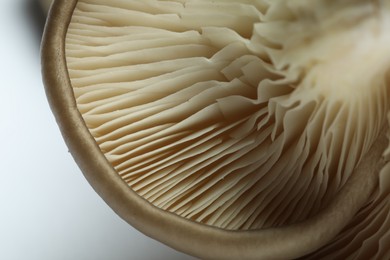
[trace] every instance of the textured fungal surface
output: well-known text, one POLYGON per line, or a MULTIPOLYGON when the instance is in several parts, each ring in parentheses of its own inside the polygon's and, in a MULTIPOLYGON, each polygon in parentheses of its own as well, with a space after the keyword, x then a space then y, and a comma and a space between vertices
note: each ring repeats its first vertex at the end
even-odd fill
MULTIPOLYGON (((390 181, 389 177, 390 169, 390 165, 388 162, 379 173, 379 186, 366 206, 360 210, 344 230, 324 247, 309 255, 302 258, 303 259, 357 259, 361 260, 368 259, 390 259, 390 253, 390 181)), ((384 153, 385 160, 389 161, 390 157, 390 147, 384 153)))
MULTIPOLYGON (((106 157, 122 178, 136 192, 155 206, 196 222, 232 230, 256 229, 291 224, 307 219, 327 205, 352 175, 354 170, 384 127, 389 106, 390 30, 390 5, 385 1, 332 1, 200 0, 157 1, 153 0, 85 0, 77 2, 66 38, 67 64, 78 108, 88 128, 106 157)), ((380 189, 347 229, 328 247, 316 253, 326 255, 349 242, 343 253, 349 255, 364 242, 359 237, 372 239, 366 243, 376 243, 369 252, 382 255, 390 240, 389 223, 388 177, 382 172, 380 189)))

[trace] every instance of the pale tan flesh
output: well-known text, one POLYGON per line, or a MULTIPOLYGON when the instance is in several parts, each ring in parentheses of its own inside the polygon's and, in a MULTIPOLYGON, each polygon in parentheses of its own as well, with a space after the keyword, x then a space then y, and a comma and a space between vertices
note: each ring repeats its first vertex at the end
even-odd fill
POLYGON ((108 163, 86 127, 77 109, 70 83, 64 55, 64 40, 66 31, 75 2, 65 2, 57 1, 51 15, 53 21, 48 24, 45 35, 43 58, 45 83, 50 102, 62 130, 64 136, 77 162, 92 185, 114 210, 128 222, 147 234, 182 251, 204 258, 251 258, 255 259, 284 258, 298 257, 314 251, 329 242, 350 220, 355 214, 367 201, 377 184, 378 174, 384 163, 380 161, 381 155, 387 143, 383 133, 361 164, 359 168, 347 182, 343 188, 324 209, 315 216, 300 223, 285 227, 262 230, 233 232, 221 230, 191 222, 156 208, 148 203, 128 188, 115 171, 108 163))
POLYGON ((65 41, 67 64, 78 108, 91 133, 108 160, 131 188, 154 205, 194 221, 226 229, 259 229, 296 223, 314 215, 329 202, 350 177, 356 165, 372 144, 385 120, 389 96, 388 90, 383 80, 389 64, 389 55, 384 55, 390 42, 388 14, 385 9, 382 15, 377 15, 372 4, 344 5, 331 2, 324 6, 303 9, 298 5, 283 6, 283 1, 276 1, 269 5, 242 1, 227 2, 189 1, 184 3, 173 1, 112 1, 82 0, 75 8, 65 41), (302 18, 283 19, 279 17, 289 10, 299 12, 302 18))

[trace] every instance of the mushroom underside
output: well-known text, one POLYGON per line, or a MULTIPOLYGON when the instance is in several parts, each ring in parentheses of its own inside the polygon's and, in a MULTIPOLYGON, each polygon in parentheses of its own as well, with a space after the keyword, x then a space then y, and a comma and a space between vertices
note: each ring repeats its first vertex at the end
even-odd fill
MULTIPOLYGON (((389 107, 389 56, 386 51, 390 43, 390 7, 386 3, 371 1, 318 1, 309 4, 305 1, 224 1, 193 0, 161 1, 84 0, 77 3, 66 36, 66 62, 78 108, 91 134, 107 159, 121 177, 136 193, 155 206, 195 222, 230 230, 251 230, 282 226, 300 222, 314 216, 329 204, 354 174, 354 170, 383 130, 387 128, 387 115, 389 107)), ((388 165, 380 171, 378 188, 348 226, 327 246, 308 256, 315 260, 321 257, 389 258, 390 222, 388 165)))

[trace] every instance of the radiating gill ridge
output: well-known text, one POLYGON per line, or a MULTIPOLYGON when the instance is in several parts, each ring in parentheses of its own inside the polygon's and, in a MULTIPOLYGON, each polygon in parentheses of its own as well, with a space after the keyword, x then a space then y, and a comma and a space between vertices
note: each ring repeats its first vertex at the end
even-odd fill
POLYGON ((66 37, 66 50, 67 64, 78 108, 88 128, 108 160, 122 178, 134 191, 154 205, 194 221, 226 229, 254 229, 284 225, 301 221, 315 214, 330 201, 348 180, 357 164, 377 137, 386 118, 389 93, 386 87, 384 63, 380 55, 374 56, 373 61, 361 62, 372 49, 373 42, 384 48, 389 43, 387 37, 369 34, 377 22, 363 7, 350 12, 357 20, 353 27, 339 15, 329 16, 320 31, 312 29, 323 13, 314 13, 303 20, 297 19, 294 5, 289 6, 280 1, 245 0, 233 1, 179 0, 175 1, 133 0, 84 0, 77 3, 66 37), (354 41, 363 33, 367 34, 364 41, 354 41), (334 48, 320 49, 325 42, 334 48), (308 29, 302 29, 304 23, 312 24, 308 29))

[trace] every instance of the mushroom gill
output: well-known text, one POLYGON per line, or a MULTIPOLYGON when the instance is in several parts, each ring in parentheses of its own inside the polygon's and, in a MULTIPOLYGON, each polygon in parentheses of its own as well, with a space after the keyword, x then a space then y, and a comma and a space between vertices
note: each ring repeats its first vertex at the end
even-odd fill
MULTIPOLYGON (((390 7, 383 1, 215 1, 199 0, 163 1, 83 0, 77 2, 66 36, 66 61, 78 108, 87 126, 103 153, 124 181, 137 193, 155 206, 196 222, 231 230, 259 229, 296 223, 313 216, 328 204, 350 178, 359 162, 365 155, 384 127, 389 106, 388 73, 390 57, 387 50, 390 45, 390 7)), ((383 200, 379 206, 369 206, 358 215, 372 214, 368 208, 384 207, 388 200, 383 200)), ((382 210, 382 219, 388 217, 382 210)), ((370 215, 366 219, 377 217, 370 215)))
POLYGON ((43 74, 49 101, 71 152, 91 184, 115 211, 127 221, 147 234, 177 249, 203 258, 226 258, 281 259, 303 257, 310 259, 346 259, 390 258, 390 191, 388 133, 390 46, 390 2, 361 0, 294 0, 163 0, 56 0, 50 12, 43 42, 43 74))
MULTIPOLYGON (((344 230, 333 239, 325 246, 310 254, 302 258, 307 260, 326 259, 352 259, 356 260, 375 259, 390 259, 390 206, 390 181, 389 177, 390 165, 388 162, 381 170, 379 174, 379 184, 376 191, 373 193, 366 206, 361 209, 344 229, 344 230)), ((383 155, 387 162, 390 158, 390 147, 388 147, 383 155)), ((386 142, 388 137, 382 136, 380 141, 386 142)))

